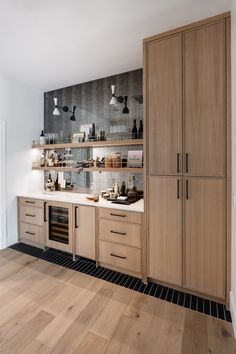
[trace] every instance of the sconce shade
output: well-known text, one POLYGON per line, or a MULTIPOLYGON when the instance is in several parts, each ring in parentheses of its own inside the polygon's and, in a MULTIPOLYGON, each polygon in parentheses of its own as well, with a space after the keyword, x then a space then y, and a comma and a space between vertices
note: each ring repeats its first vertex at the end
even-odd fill
POLYGON ((55 115, 59 116, 60 114, 60 113, 57 107, 55 107, 53 111, 53 115, 55 115))
POLYGON ((57 105, 58 99, 56 98, 54 98, 54 103, 55 107, 53 111, 53 115, 55 115, 59 116, 60 114, 59 109, 58 111, 57 105))
POLYGON ((111 87, 112 97, 110 101, 110 105, 116 106, 117 104, 117 99, 115 95, 115 85, 111 85, 111 87))

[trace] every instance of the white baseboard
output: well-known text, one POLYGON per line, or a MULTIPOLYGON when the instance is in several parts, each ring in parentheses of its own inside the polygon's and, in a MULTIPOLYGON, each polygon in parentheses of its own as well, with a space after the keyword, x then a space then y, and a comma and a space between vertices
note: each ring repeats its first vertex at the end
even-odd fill
POLYGON ((236 305, 234 297, 232 291, 230 293, 230 309, 232 320, 233 329, 234 333, 234 337, 236 338, 236 305))

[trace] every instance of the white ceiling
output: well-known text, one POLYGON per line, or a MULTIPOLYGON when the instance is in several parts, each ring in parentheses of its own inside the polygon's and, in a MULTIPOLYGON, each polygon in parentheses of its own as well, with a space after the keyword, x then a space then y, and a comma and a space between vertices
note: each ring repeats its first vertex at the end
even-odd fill
POLYGON ((123 72, 142 67, 142 38, 185 24, 229 10, 231 6, 231 0, 108 0, 0 0, 0 72, 29 85, 46 91, 87 81, 123 72))

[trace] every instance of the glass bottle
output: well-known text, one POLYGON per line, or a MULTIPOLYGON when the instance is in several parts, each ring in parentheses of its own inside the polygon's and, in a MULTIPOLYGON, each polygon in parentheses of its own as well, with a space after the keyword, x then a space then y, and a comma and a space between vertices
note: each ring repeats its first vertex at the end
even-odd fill
POLYGON ((135 118, 133 122, 132 135, 132 139, 137 139, 138 135, 138 133, 136 124, 136 120, 135 118))
POLYGON ((141 119, 140 121, 140 125, 138 133, 138 137, 139 139, 143 139, 143 123, 141 119))

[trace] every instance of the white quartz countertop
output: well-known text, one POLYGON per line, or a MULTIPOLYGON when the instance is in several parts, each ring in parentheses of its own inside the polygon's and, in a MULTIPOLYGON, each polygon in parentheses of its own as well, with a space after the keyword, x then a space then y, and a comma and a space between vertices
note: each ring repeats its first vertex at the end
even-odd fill
POLYGON ((114 204, 100 197, 98 202, 89 201, 86 197, 90 195, 86 194, 77 193, 53 192, 40 192, 38 193, 26 193, 19 195, 19 197, 39 199, 54 201, 71 203, 74 204, 86 205, 91 206, 109 208, 123 210, 137 212, 144 212, 144 206, 143 199, 137 202, 130 205, 114 204))

